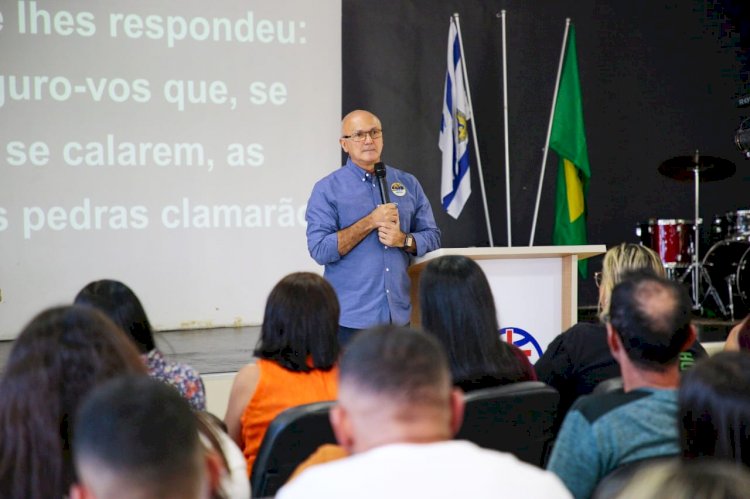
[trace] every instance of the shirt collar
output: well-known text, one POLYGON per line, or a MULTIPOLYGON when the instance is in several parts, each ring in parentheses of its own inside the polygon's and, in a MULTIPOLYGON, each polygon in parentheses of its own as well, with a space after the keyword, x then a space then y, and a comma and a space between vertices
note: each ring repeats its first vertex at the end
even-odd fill
POLYGON ((375 177, 374 173, 370 173, 365 170, 354 163, 351 158, 347 158, 347 161, 344 167, 352 172, 362 181, 366 181, 373 182, 375 177))

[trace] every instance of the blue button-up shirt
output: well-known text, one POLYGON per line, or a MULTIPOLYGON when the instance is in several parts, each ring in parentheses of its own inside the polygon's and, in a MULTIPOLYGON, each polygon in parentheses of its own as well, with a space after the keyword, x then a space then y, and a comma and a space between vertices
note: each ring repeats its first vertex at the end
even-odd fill
MULTIPOLYGON (((316 183, 308 203, 306 212, 308 249, 315 262, 325 266, 324 275, 336 291, 341 307, 340 325, 359 329, 387 323, 403 325, 410 321, 411 310, 409 278, 407 272, 411 257, 403 249, 388 247, 379 242, 377 230, 373 231, 348 253, 342 257, 338 251, 338 231, 352 225, 369 214, 381 201, 378 185, 375 176, 358 167, 349 159, 345 165, 316 183)), ((419 256, 440 247, 440 232, 436 225, 430 204, 417 179, 412 175, 387 165, 386 180, 391 201, 398 205, 401 232, 413 234, 419 256)))

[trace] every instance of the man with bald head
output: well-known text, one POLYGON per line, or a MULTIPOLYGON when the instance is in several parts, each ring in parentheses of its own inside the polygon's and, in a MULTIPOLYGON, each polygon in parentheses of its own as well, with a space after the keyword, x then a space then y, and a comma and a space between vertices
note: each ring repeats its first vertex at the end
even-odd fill
POLYGON ((696 332, 690 321, 692 304, 685 290, 679 283, 649 274, 637 273, 628 276, 614 288, 611 296, 609 316, 606 320, 608 346, 619 365, 624 388, 610 393, 584 396, 578 399, 567 414, 555 443, 547 468, 560 477, 576 498, 589 498, 599 481, 617 467, 644 459, 676 455, 680 452, 677 425, 679 370, 680 354, 695 342, 696 332))
POLYGON ((339 373, 339 399, 330 416, 336 439, 350 456, 333 462, 311 466, 278 492, 277 499, 324 497, 328 499, 433 498, 470 498, 474 499, 509 498, 570 499, 570 495, 561 482, 552 474, 520 461, 510 454, 481 448, 468 441, 451 440, 461 425, 464 403, 462 392, 453 386, 446 352, 438 340, 430 334, 406 328, 385 326, 362 332, 355 337, 342 356, 339 373))
POLYGON ((411 314, 410 283, 407 271, 411 255, 420 256, 440 247, 440 232, 436 225, 430 204, 421 186, 413 175, 386 164, 386 189, 392 202, 383 204, 374 167, 380 161, 383 148, 383 132, 380 120, 369 111, 355 110, 345 116, 342 122, 340 145, 348 155, 346 164, 316 183, 308 203, 306 212, 308 249, 314 260, 325 267, 325 276, 335 289, 341 306, 339 338, 343 346, 355 331, 381 324, 405 325, 409 323, 411 314))

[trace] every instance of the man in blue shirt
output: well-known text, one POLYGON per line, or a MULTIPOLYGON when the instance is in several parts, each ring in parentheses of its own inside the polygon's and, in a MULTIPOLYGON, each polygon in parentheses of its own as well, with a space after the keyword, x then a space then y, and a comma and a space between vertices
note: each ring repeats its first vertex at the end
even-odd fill
POLYGON ((369 111, 355 110, 343 118, 340 144, 349 157, 345 165, 317 182, 309 199, 306 212, 308 249, 314 260, 325 267, 324 275, 336 291, 341 306, 340 339, 344 344, 354 331, 382 324, 409 324, 411 314, 410 283, 407 271, 411 255, 422 255, 440 247, 440 232, 436 225, 430 204, 419 183, 414 176, 390 166, 386 166, 386 184, 392 203, 383 204, 374 170, 376 163, 380 161, 383 145, 381 121, 369 111))
POLYGON ((679 382, 679 355, 695 341, 696 333, 690 321, 692 304, 686 292, 679 283, 647 274, 634 274, 617 285, 612 292, 609 316, 606 323, 609 348, 620 367, 624 389, 609 393, 583 396, 578 399, 567 414, 557 438, 547 468, 558 475, 577 499, 589 498, 600 480, 618 467, 641 460, 679 454, 677 415, 678 410, 677 389, 679 382))

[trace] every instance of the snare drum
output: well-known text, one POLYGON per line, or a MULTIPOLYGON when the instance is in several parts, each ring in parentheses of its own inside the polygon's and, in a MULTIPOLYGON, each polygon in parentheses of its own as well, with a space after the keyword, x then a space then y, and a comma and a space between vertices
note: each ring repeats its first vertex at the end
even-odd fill
POLYGON ((692 220, 675 219, 657 219, 654 228, 654 234, 652 240, 652 248, 657 252, 667 268, 685 267, 689 266, 691 255, 693 250, 694 230, 694 225, 692 220))
POLYGON ((714 244, 706 254, 703 264, 711 279, 711 283, 718 293, 725 307, 729 309, 730 302, 734 307, 734 317, 743 317, 750 309, 750 243, 746 240, 726 240, 714 244))

